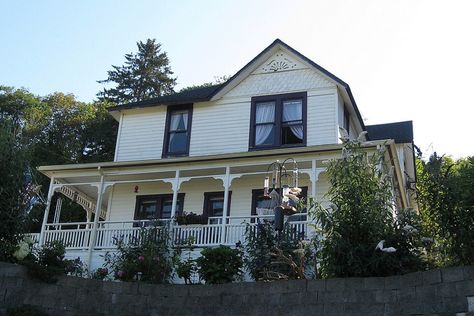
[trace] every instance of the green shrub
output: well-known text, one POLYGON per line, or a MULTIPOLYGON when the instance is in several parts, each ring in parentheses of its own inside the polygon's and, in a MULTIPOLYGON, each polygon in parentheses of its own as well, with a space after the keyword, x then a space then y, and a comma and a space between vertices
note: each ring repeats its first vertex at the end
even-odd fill
POLYGON ((423 264, 420 254, 420 223, 415 213, 407 210, 398 211, 394 209, 391 186, 392 180, 384 164, 385 146, 381 146, 374 154, 369 154, 361 147, 361 143, 355 140, 351 141, 344 140, 342 159, 332 160, 326 168, 331 186, 326 197, 333 205, 328 209, 319 204, 313 211, 313 215, 324 238, 320 239, 319 259, 323 276, 328 277, 349 277, 382 276, 391 275, 421 269, 423 264), (385 240, 384 248, 393 247, 397 250, 393 252, 382 251, 375 248, 381 240, 385 240))
POLYGON ((214 284, 229 283, 233 281, 242 274, 243 261, 242 258, 242 252, 239 248, 233 249, 227 246, 220 245, 219 247, 213 248, 206 248, 201 252, 201 256, 196 260, 200 277, 208 284, 214 284))
POLYGON ((197 264, 196 260, 192 258, 191 254, 194 249, 193 243, 194 241, 194 237, 189 237, 183 245, 178 245, 177 249, 179 255, 176 263, 175 270, 177 274, 180 278, 184 279, 185 284, 194 284, 198 282, 198 271, 197 264), (186 248, 187 253, 185 258, 181 258, 182 256, 183 248, 186 248))
POLYGON ((65 259, 65 245, 60 241, 47 242, 40 250, 35 250, 24 259, 21 263, 26 266, 29 274, 32 277, 47 283, 56 283, 58 275, 64 275, 69 274, 71 275, 82 276, 84 272, 83 264, 79 258, 72 260, 65 259))
POLYGON ((272 224, 267 221, 254 225, 248 224, 246 228, 245 237, 245 260, 244 258, 245 266, 254 280, 259 281, 278 278, 291 279, 297 279, 302 277, 302 273, 309 264, 314 253, 307 244, 302 242, 303 236, 297 232, 287 223, 281 233, 276 232, 272 224))
POLYGON ((99 268, 92 273, 91 276, 92 279, 101 280, 103 280, 108 277, 109 273, 108 269, 104 267, 100 268, 99 268))
POLYGON ((208 217, 203 214, 198 215, 198 214, 192 212, 186 213, 188 212, 183 212, 183 213, 176 216, 175 219, 178 225, 188 225, 199 224, 203 224, 203 225, 208 223, 208 217))
POLYGON ((159 221, 153 225, 142 229, 141 230, 138 238, 134 238, 126 244, 124 236, 116 240, 117 248, 117 252, 112 253, 107 253, 104 258, 105 262, 104 267, 108 268, 112 271, 115 278, 122 281, 140 281, 152 283, 169 283, 173 271, 172 267, 176 259, 176 254, 172 248, 168 224, 163 225, 159 221))

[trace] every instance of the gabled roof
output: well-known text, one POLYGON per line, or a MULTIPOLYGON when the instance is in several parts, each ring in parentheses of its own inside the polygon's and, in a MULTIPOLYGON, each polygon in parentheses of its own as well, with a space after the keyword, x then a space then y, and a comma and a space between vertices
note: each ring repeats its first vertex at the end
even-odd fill
POLYGON ((370 125, 366 126, 368 136, 370 140, 376 140, 393 139, 397 143, 413 143, 413 125, 412 121, 404 121, 402 122, 397 122, 384 124, 370 125))
POLYGON ((193 89, 143 101, 124 104, 109 108, 109 111, 117 111, 122 109, 126 109, 153 106, 162 105, 172 105, 207 101, 219 98, 228 89, 232 89, 246 77, 248 72, 250 71, 266 58, 270 57, 274 50, 281 48, 290 52, 314 68, 336 84, 346 95, 353 107, 359 122, 363 130, 365 130, 365 126, 351 91, 349 85, 339 78, 294 49, 279 39, 277 39, 267 47, 228 80, 222 84, 208 87, 193 89))
POLYGON ((203 87, 193 88, 180 92, 162 96, 142 101, 123 104, 116 106, 108 108, 109 111, 113 111, 125 109, 129 109, 133 108, 154 106, 159 105, 168 105, 185 104, 197 102, 208 101, 222 85, 221 84, 203 87))

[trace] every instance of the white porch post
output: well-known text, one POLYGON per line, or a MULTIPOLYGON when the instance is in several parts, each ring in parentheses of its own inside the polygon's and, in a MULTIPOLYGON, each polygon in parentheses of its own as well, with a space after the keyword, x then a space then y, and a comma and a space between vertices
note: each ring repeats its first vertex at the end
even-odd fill
POLYGON ((312 160, 312 164, 311 181, 312 183, 311 194, 314 199, 316 198, 316 181, 317 183, 316 174, 316 160, 312 160))
POLYGON ((100 216, 104 190, 104 176, 102 175, 101 174, 100 183, 98 187, 98 192, 95 212, 93 228, 92 229, 89 242, 88 257, 88 268, 91 272, 92 255, 92 252, 96 242, 97 234, 98 223, 100 216))
POLYGON ((312 160, 312 167, 310 176, 311 184, 311 194, 314 199, 316 199, 317 191, 317 182, 319 179, 320 174, 325 171, 325 168, 317 168, 316 165, 316 160, 312 160))
POLYGON ((229 194, 229 190, 231 182, 230 177, 230 168, 228 165, 226 168, 226 172, 225 176, 223 180, 224 190, 223 213, 222 217, 220 242, 221 244, 225 243, 226 237, 225 239, 226 229, 227 216, 228 208, 229 194))
POLYGON ((54 195, 55 189, 54 184, 55 178, 51 176, 51 179, 47 198, 45 210, 44 214, 43 219, 40 236, 39 241, 39 245, 41 246, 44 244, 45 232, 50 208, 51 204, 52 196, 54 195))
POLYGON ((171 214, 171 218, 174 218, 176 213, 177 201, 180 184, 179 175, 180 177, 180 171, 181 170, 177 169, 175 174, 175 178, 172 184, 173 196, 171 214))

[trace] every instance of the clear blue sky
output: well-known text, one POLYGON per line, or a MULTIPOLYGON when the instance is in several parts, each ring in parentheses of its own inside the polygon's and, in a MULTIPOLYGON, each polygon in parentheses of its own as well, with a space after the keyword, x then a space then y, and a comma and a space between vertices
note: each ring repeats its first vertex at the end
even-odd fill
POLYGON ((341 0, 321 1, 117 1, 32 1, 2 1, 0 8, 0 84, 27 88, 33 93, 44 95, 57 91, 73 93, 82 101, 92 101, 101 87, 95 80, 104 79, 111 65, 122 65, 124 53, 136 52, 136 42, 148 38, 156 38, 168 54, 180 88, 213 80, 214 75, 232 75, 275 39, 279 38, 350 84, 356 100, 367 124, 413 119, 415 128, 415 141, 426 154, 433 151, 450 154, 456 157, 474 155, 474 142, 471 136, 474 112, 473 99, 469 94, 473 89, 474 57, 473 35, 474 31, 474 1, 379 1, 345 1, 341 0))

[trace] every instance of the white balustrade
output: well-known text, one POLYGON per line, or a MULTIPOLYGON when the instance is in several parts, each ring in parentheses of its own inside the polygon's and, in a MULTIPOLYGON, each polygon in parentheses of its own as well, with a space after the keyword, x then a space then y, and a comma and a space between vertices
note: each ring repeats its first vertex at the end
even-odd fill
MULTIPOLYGON (((245 233, 248 227, 255 230, 255 234, 258 234, 257 224, 263 220, 272 221, 273 216, 269 215, 263 216, 229 216, 226 220, 225 230, 222 230, 222 218, 218 217, 209 218, 208 224, 204 225, 178 225, 167 220, 159 221, 171 228, 170 235, 174 246, 191 244, 196 247, 216 246, 222 243, 226 245, 232 246, 239 242, 245 242, 245 233), (226 235, 221 236, 222 232, 226 235)), ((126 243, 136 242, 141 236, 141 232, 144 228, 153 226, 156 222, 139 220, 140 221, 99 221, 97 229, 97 237, 95 241, 94 249, 116 249, 119 239, 126 243)), ((67 249, 87 249, 89 245, 93 227, 93 223, 89 222, 81 222, 77 223, 55 223, 46 225, 45 236, 45 242, 49 242, 59 240, 65 243, 67 249)), ((306 220, 306 214, 298 214, 295 216, 290 216, 287 223, 290 227, 290 232, 301 238, 308 236, 308 223, 306 220)), ((38 240, 38 234, 26 234, 34 240, 38 240)))

